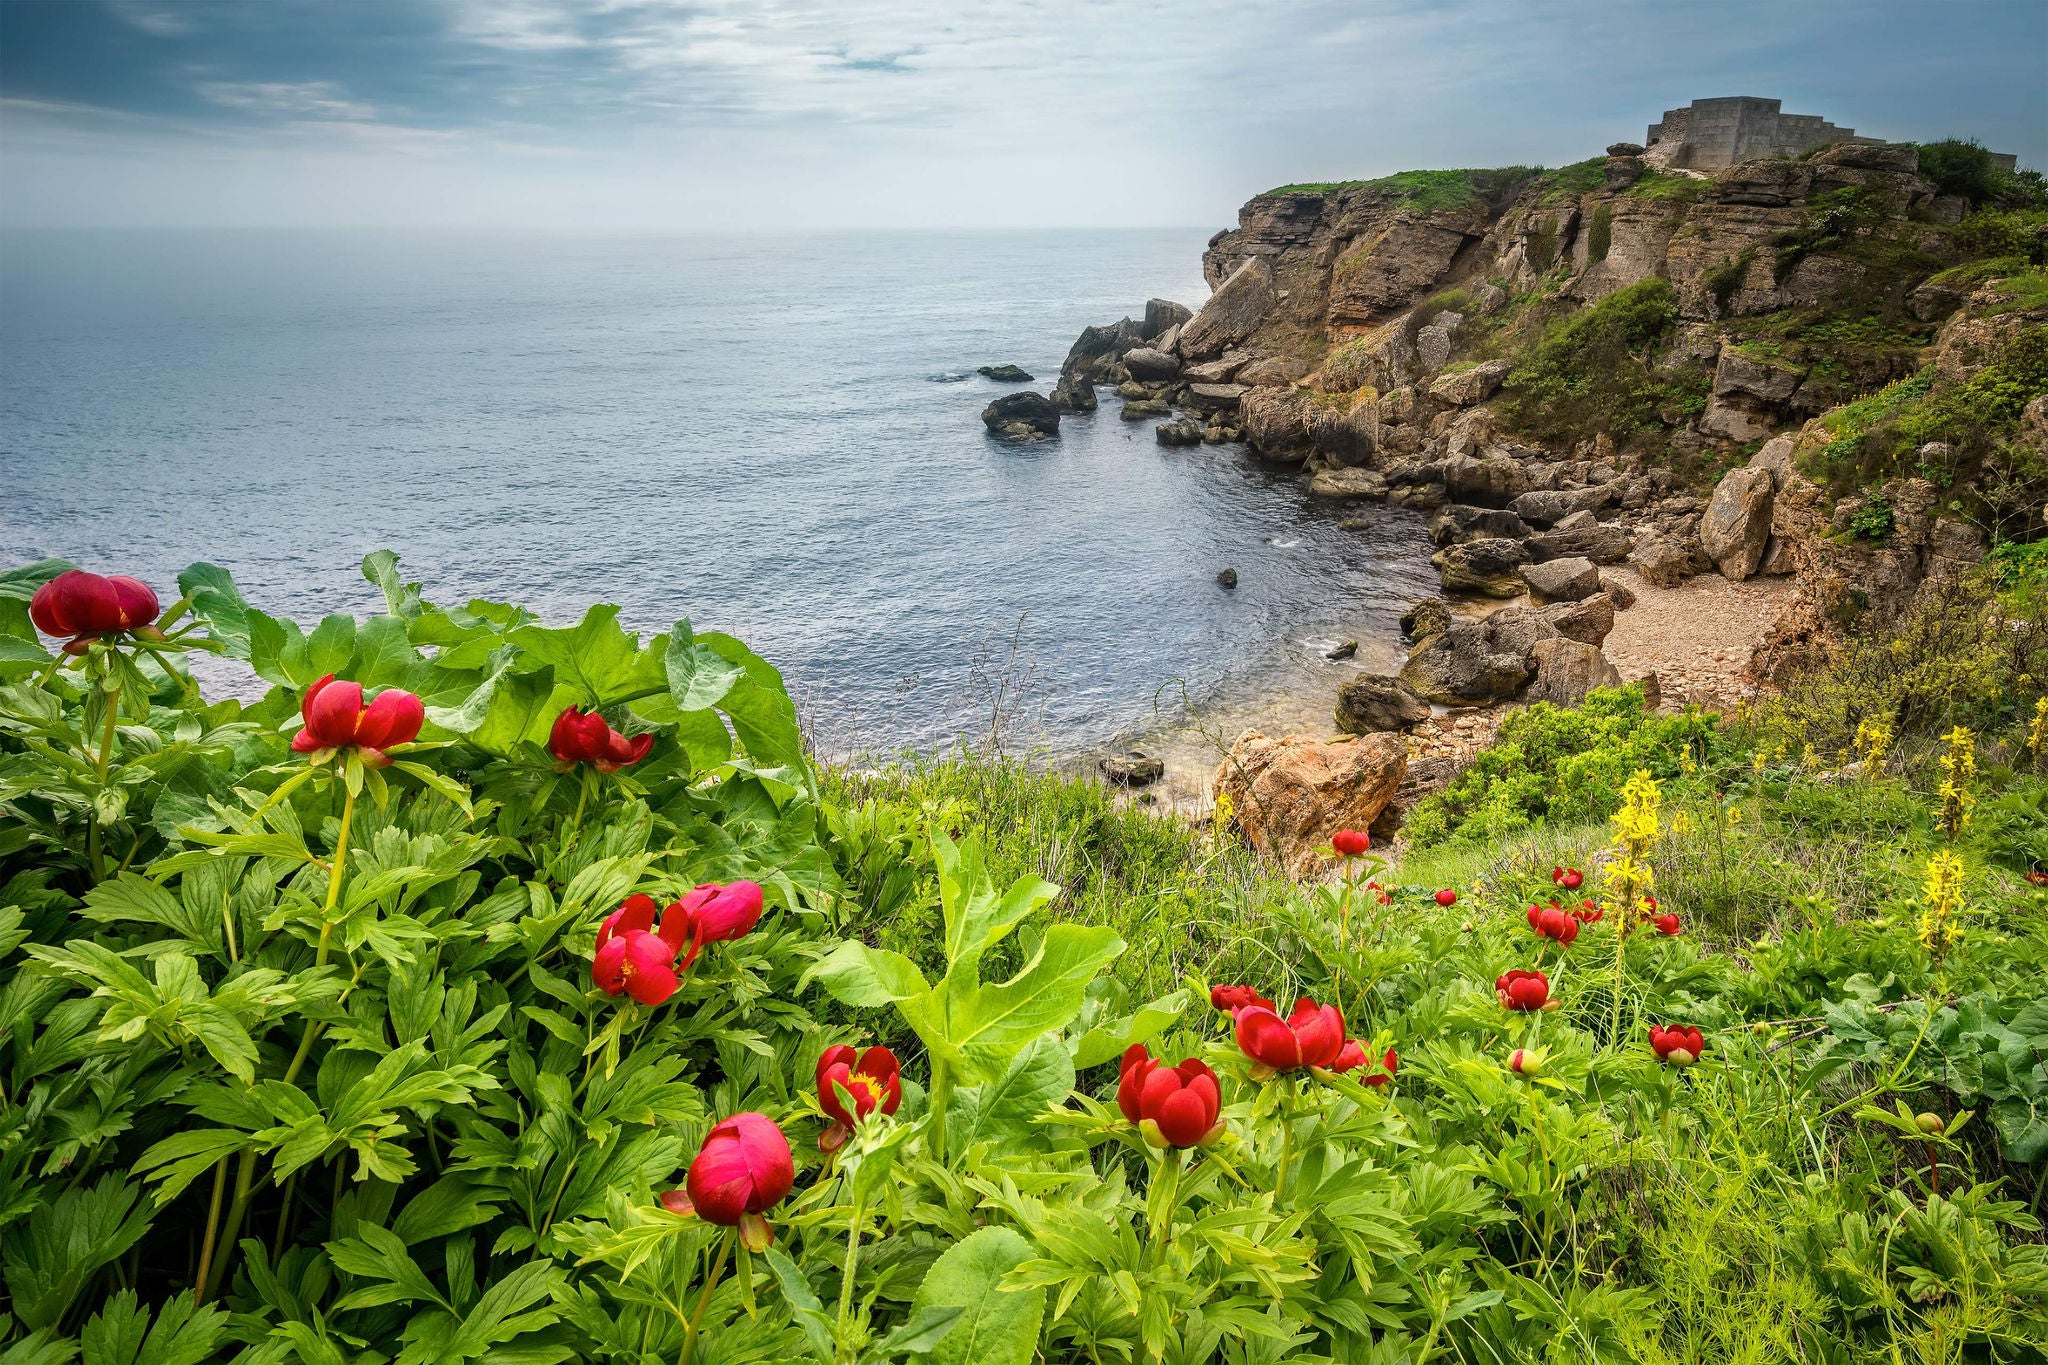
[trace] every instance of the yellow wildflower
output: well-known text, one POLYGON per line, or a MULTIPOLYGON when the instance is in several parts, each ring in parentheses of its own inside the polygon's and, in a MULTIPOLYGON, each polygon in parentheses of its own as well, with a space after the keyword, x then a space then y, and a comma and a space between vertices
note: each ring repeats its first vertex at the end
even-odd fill
POLYGON ((1939 760, 1945 775, 1939 789, 1940 805, 1937 823, 1945 838, 1952 842, 1969 822, 1976 799, 1969 788, 1975 773, 1974 738, 1969 730, 1958 724, 1944 737, 1949 747, 1939 760))
POLYGON ((2048 752, 2048 695, 2037 700, 2032 721, 2027 736, 2026 747, 2037 762, 2044 752, 2048 752))
POLYGON ((1882 722, 1867 718, 1859 722, 1855 737, 1855 745, 1866 769, 1866 775, 1874 771, 1883 763, 1893 738, 1891 728, 1882 722))
POLYGON ((1960 941, 1962 934, 1957 917, 1963 902, 1963 863, 1960 855, 1951 848, 1933 854, 1927 865, 1923 909, 1919 926, 1919 942, 1939 962, 1946 951, 1960 941))

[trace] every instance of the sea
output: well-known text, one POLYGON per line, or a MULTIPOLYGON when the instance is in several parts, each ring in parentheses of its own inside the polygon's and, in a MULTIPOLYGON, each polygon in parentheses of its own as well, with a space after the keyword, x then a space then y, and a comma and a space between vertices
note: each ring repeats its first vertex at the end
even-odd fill
POLYGON ((1098 413, 1067 416, 1056 439, 1020 446, 989 437, 979 413, 1017 386, 1048 393, 1081 327, 1141 314, 1150 296, 1201 305, 1204 228, 1173 230, 603 236, 342 231, 0 231, 0 563, 51 556, 148 579, 170 600, 177 570, 196 559, 225 565, 255 604, 304 621, 381 604, 358 568, 367 551, 390 547, 432 600, 511 599, 564 623, 595 601, 618 602, 629 625, 653 633, 679 620, 740 635, 783 670, 819 749, 844 760, 942 752, 961 742, 1075 762, 1111 748, 1163 746, 1186 764, 1246 726, 1329 731, 1336 687, 1356 670, 1397 665, 1399 610, 1436 587, 1422 518, 1397 508, 1316 499, 1299 473, 1266 465, 1240 444, 1167 449, 1105 389, 1098 413), (998 385, 974 371, 1009 362, 1034 374, 1032 385, 998 385))

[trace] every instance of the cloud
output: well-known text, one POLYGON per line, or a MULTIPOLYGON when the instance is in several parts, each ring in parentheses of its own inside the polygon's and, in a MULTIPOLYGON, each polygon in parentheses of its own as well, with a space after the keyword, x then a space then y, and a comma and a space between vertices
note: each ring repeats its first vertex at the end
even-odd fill
POLYGON ((256 203, 263 221, 328 221, 338 203, 367 221, 672 226, 1225 222, 1245 196, 1273 183, 1373 175, 1415 166, 1557 163, 1581 159, 1698 95, 1759 93, 1883 137, 1971 135, 2038 165, 2048 151, 2048 103, 2037 73, 2048 39, 2048 5, 1988 0, 1958 10, 1937 0, 1651 5, 1632 0, 1266 0, 1017 0, 978 9, 899 0, 185 0, 6 0, 0 17, 0 221, 54 221, 103 199, 102 219, 190 222, 256 203), (143 200, 118 181, 122 169, 155 192, 143 200), (424 158, 436 168, 423 183, 406 166, 424 158), (108 177, 78 179, 87 159, 108 177))

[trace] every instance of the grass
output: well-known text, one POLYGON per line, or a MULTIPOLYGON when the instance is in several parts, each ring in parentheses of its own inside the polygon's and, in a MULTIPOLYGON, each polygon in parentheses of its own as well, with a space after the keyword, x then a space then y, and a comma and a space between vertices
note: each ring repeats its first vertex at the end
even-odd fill
POLYGON ((1454 209, 1481 203, 1503 203, 1531 179, 1541 174, 1540 168, 1508 167, 1493 169, 1412 170, 1374 179, 1287 184, 1267 191, 1262 197, 1286 194, 1309 193, 1319 194, 1356 193, 1426 213, 1454 209))

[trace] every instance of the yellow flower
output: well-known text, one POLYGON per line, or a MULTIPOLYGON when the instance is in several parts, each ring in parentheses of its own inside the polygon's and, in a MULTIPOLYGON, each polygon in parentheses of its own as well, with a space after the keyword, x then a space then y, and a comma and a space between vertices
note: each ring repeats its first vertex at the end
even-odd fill
POLYGON ((1819 759, 1815 746, 1809 742, 1804 746, 1800 762, 1801 768, 1807 771, 1817 770, 1819 766, 1819 759))
POLYGON ((1893 736, 1889 726, 1873 719, 1866 718, 1859 722, 1855 737, 1855 745, 1863 761, 1867 775, 1873 772, 1882 764, 1891 744, 1893 736))
POLYGON ((1918 933, 1920 943, 1938 962, 1948 949, 1960 941, 1962 933, 1956 919, 1963 902, 1963 863, 1960 855, 1952 849, 1945 849, 1930 857, 1925 874, 1924 907, 1921 915, 1918 933))
POLYGON ((1969 730, 1959 725, 1944 736, 1949 748, 1938 760, 1946 776, 1939 787, 1940 808, 1936 821, 1945 838, 1952 842, 1969 822, 1976 800, 1969 788, 1975 772, 1974 738, 1969 730))
POLYGON ((2032 721, 2027 736, 2026 747, 2037 761, 2048 749, 2048 695, 2037 700, 2032 721))

